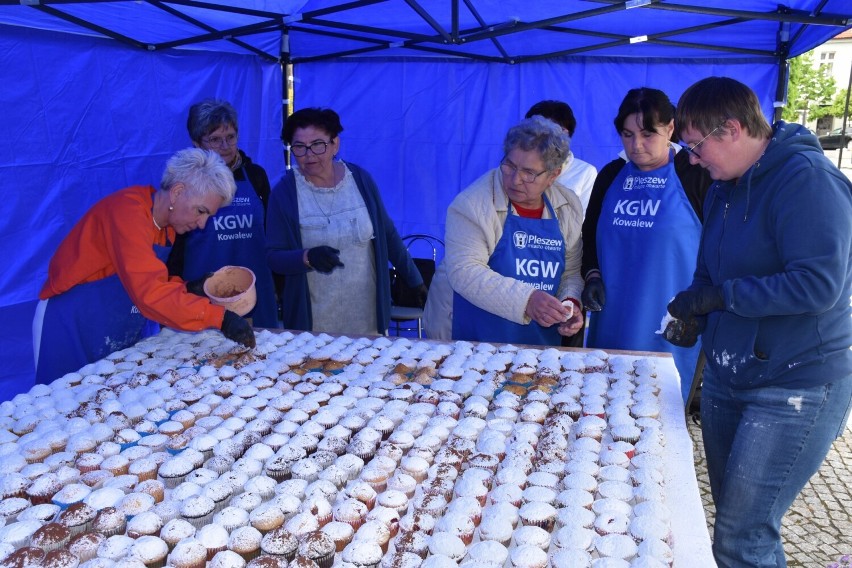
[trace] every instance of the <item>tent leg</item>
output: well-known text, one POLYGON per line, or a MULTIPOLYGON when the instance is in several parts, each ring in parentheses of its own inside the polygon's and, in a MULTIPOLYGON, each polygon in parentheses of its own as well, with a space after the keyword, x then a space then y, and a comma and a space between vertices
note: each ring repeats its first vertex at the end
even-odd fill
POLYGON ((699 354, 692 380, 689 394, 685 404, 685 412, 688 414, 691 405, 696 395, 698 387, 701 383, 704 368, 706 361, 706 357, 702 348, 699 353, 699 354))

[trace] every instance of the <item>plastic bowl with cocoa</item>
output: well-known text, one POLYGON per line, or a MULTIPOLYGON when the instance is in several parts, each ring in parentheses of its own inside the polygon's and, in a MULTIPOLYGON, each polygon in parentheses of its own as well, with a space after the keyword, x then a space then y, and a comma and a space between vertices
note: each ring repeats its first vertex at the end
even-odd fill
POLYGON ((255 274, 248 268, 237 266, 224 266, 206 280, 203 287, 205 293, 212 302, 236 313, 242 317, 253 309, 256 303, 255 274))

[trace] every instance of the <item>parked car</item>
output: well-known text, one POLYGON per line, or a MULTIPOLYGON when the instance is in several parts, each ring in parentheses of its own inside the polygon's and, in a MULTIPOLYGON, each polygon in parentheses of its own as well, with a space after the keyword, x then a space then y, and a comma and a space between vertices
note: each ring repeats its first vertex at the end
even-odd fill
POLYGON ((852 127, 847 127, 845 133, 846 134, 841 134, 842 129, 838 128, 833 130, 827 134, 818 137, 819 143, 824 150, 832 150, 842 148, 848 148, 850 140, 852 140, 852 127))

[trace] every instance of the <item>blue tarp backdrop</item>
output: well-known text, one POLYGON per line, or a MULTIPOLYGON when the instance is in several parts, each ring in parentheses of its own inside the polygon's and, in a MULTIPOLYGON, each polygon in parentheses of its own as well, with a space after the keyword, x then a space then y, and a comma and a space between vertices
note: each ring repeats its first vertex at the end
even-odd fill
MULTIPOLYGON (((841 31, 844 26, 785 24, 770 18, 749 22, 728 13, 712 16, 722 27, 680 34, 680 45, 662 40, 664 30, 704 25, 711 15, 659 12, 644 20, 644 10, 614 12, 609 26, 592 19, 585 30, 605 34, 594 41, 614 44, 588 55, 589 34, 561 33, 547 27, 528 31, 529 35, 456 43, 460 55, 419 49, 412 34, 452 34, 451 0, 421 2, 444 27, 427 26, 405 1, 363 2, 363 11, 325 19, 317 10, 334 7, 338 2, 256 1, 216 2, 264 12, 208 14, 191 0, 182 0, 173 6, 191 12, 201 25, 160 20, 162 13, 146 2, 64 3, 62 10, 116 31, 117 36, 62 20, 49 11, 20 5, 0 6, 0 102, 6 113, 0 144, 0 183, 4 189, 0 233, 2 273, 0 280, 0 401, 32 387, 31 318, 54 248, 86 210, 102 196, 132 184, 158 184, 166 158, 190 143, 185 125, 189 105, 210 96, 231 101, 240 115, 240 148, 266 169, 274 185, 286 167, 280 134, 285 81, 278 54, 294 62, 294 107, 327 106, 339 111, 344 126, 340 156, 372 172, 401 234, 421 232, 442 236, 446 207, 456 194, 500 159, 503 134, 538 100, 552 98, 568 101, 579 120, 572 147, 577 155, 600 168, 622 149, 611 121, 627 89, 647 85, 665 90, 674 102, 688 85, 708 75, 728 75, 748 83, 759 93, 767 115, 772 116, 780 67, 779 37, 790 37, 790 55, 802 53, 841 31), (161 43, 215 32, 229 29, 238 40, 216 37, 176 49, 161 43), (662 34, 660 41, 634 45, 624 39, 639 34, 662 34), (354 40, 355 30, 339 31, 346 25, 376 26, 366 32, 367 40, 354 40), (256 35, 240 36, 241 25, 264 28, 256 35), (315 60, 319 56, 361 49, 346 55, 315 60), (366 53, 363 43, 380 47, 366 53), (569 39, 586 44, 561 45, 569 39)), ((513 22, 515 27, 560 13, 610 6, 594 2, 508 2, 483 2, 480 18, 487 23, 513 22)), ((848 1, 793 1, 802 19, 819 4, 825 12, 852 14, 848 1)), ((714 3, 732 9, 776 14, 777 2, 745 1, 714 3)), ((462 10, 458 34, 478 23, 469 12, 462 10)))

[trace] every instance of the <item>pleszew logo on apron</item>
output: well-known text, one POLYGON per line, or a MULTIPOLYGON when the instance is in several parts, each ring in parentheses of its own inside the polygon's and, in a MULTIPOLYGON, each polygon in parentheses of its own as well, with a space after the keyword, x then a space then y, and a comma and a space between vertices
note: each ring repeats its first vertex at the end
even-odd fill
POLYGON ((632 190, 634 186, 634 180, 635 180, 634 176, 628 175, 625 179, 623 185, 623 190, 628 191, 632 190))
POLYGON ((516 231, 513 235, 513 242, 515 247, 519 249, 525 249, 527 245, 528 239, 528 234, 524 231, 516 231))

